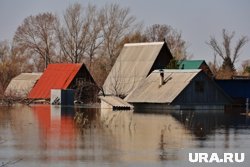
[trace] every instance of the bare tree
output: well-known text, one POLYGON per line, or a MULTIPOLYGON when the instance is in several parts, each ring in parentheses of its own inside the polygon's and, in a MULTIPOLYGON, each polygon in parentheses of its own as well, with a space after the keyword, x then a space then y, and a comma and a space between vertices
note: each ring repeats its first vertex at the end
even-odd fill
POLYGON ((119 43, 122 41, 123 37, 132 32, 136 29, 136 20, 134 16, 131 16, 129 12, 130 12, 129 8, 122 8, 117 4, 107 4, 101 9, 102 19, 102 23, 101 21, 103 34, 104 36, 104 40, 103 49, 105 52, 104 54, 108 56, 110 60, 109 64, 110 68, 112 67, 120 51, 119 43))
POLYGON ((162 41, 166 41, 171 52, 177 61, 178 60, 186 59, 189 57, 187 53, 187 45, 186 41, 182 39, 182 34, 175 29, 168 25, 162 24, 154 24, 151 26, 147 27, 144 33, 147 38, 147 41, 153 42, 162 41))
POLYGON ((87 18, 89 25, 88 35, 88 39, 87 43, 89 44, 88 47, 86 55, 87 55, 89 63, 88 64, 89 69, 91 72, 92 66, 92 62, 93 64, 94 57, 97 53, 98 50, 101 46, 104 40, 104 38, 101 24, 102 18, 100 11, 97 10, 96 6, 89 5, 88 4, 86 20, 87 18))
POLYGON ((87 18, 84 14, 84 12, 83 8, 80 3, 76 3, 74 4, 69 6, 66 10, 63 18, 64 24, 60 25, 59 22, 56 28, 58 40, 60 44, 61 51, 63 52, 64 59, 73 63, 79 63, 83 61, 84 55, 87 50, 88 46, 88 38, 90 22, 91 20, 87 18))
POLYGON ((250 75, 250 60, 246 60, 242 62, 242 64, 243 74, 250 75))
MULTIPOLYGON (((27 51, 34 56, 39 56, 39 60, 40 58, 44 63, 45 69, 52 60, 52 57, 56 54, 54 53, 55 41, 55 37, 54 24, 56 20, 56 17, 51 13, 43 13, 35 16, 30 16, 24 19, 23 24, 18 27, 13 40, 15 47, 21 48, 25 51, 27 51)), ((42 69, 37 69, 40 70, 42 69)))
POLYGON ((235 32, 230 33, 223 29, 222 32, 222 38, 223 40, 221 44, 216 40, 216 38, 211 36, 209 41, 205 43, 214 51, 214 53, 223 59, 222 70, 225 70, 229 72, 233 72, 235 71, 235 67, 234 65, 235 63, 238 59, 240 55, 240 51, 243 46, 248 42, 248 38, 245 36, 243 36, 239 39, 234 48, 234 50, 232 50, 231 46, 232 40, 235 34, 235 32))
POLYGON ((8 85, 11 79, 22 72, 30 72, 34 69, 32 69, 32 65, 29 62, 29 57, 23 55, 17 50, 12 47, 7 41, 2 41, 4 42, 0 42, 0 95, 3 95, 4 91, 8 85))

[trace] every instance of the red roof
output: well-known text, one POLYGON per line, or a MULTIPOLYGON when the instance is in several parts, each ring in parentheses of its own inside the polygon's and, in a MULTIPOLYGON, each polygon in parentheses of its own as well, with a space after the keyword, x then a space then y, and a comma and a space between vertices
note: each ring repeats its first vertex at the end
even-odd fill
POLYGON ((82 66, 82 64, 49 64, 47 68, 34 87, 31 91, 28 96, 28 98, 34 99, 38 99, 43 98, 41 99, 46 99, 50 98, 50 93, 51 89, 67 89, 70 84, 82 66))

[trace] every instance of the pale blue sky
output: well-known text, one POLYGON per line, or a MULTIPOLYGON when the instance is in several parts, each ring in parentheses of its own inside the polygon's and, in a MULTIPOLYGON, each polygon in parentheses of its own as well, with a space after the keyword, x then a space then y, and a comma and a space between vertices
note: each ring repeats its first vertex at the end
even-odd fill
MULTIPOLYGON (((242 35, 246 35, 250 38, 250 0, 139 0, 91 0, 14 0, 0 0, 0 41, 7 39, 7 40, 11 41, 17 27, 22 23, 23 19, 30 15, 35 15, 41 12, 54 12, 61 15, 68 5, 78 1, 84 5, 90 2, 99 6, 101 6, 108 2, 117 2, 122 6, 130 8, 133 15, 146 26, 157 23, 170 25, 182 32, 183 38, 189 43, 188 52, 192 54, 194 59, 204 59, 208 62, 213 60, 213 52, 204 42, 209 40, 210 35, 213 35, 219 39, 221 39, 221 32, 223 28, 225 28, 230 31, 235 31, 236 33, 235 40, 242 35)), ((242 54, 237 65, 238 67, 243 60, 250 59, 250 41, 243 49, 242 54)))

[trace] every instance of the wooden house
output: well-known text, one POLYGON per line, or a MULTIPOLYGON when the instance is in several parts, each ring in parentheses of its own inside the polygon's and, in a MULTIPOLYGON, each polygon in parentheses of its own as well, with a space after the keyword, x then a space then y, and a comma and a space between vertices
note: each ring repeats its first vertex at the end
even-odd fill
POLYGON ((182 60, 178 62, 178 65, 179 69, 200 69, 204 71, 209 77, 213 77, 212 71, 210 69, 205 60, 182 60))
POLYGON ((5 91, 5 96, 13 97, 18 98, 27 98, 27 97, 29 93, 32 89, 39 79, 41 77, 42 73, 22 73, 12 79, 7 87, 5 91))
POLYGON ((135 109, 141 108, 164 109, 172 108, 181 109, 189 108, 200 109, 211 108, 214 106, 222 106, 219 108, 224 108, 224 105, 231 103, 231 98, 212 80, 201 70, 155 70, 132 92, 124 100, 128 102, 133 105, 134 105, 135 109))
POLYGON ((126 97, 129 93, 139 85, 141 81, 145 79, 153 70, 157 69, 166 68, 171 59, 173 58, 167 45, 165 42, 152 42, 150 43, 133 43, 125 44, 110 72, 104 83, 103 88, 105 95, 113 95, 122 97, 126 97))
POLYGON ((41 77, 29 94, 28 98, 31 99, 44 99, 49 100, 51 96, 51 90, 54 89, 71 89, 75 90, 75 100, 88 103, 91 102, 96 102, 97 100, 97 94, 99 90, 94 80, 84 64, 49 64, 47 69, 46 69, 41 77))

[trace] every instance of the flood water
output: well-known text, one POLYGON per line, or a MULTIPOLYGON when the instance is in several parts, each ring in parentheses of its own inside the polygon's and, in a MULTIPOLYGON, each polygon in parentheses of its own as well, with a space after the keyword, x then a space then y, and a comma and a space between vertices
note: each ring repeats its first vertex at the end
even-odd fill
POLYGON ((10 166, 21 167, 45 167, 50 166, 54 167, 75 166, 168 166, 249 166, 250 162, 250 119, 245 116, 225 115, 223 111, 210 110, 206 111, 177 111, 165 112, 161 114, 152 112, 147 114, 142 111, 111 111, 107 109, 89 108, 65 108, 43 105, 41 106, 28 106, 0 107, 0 167, 10 166), (235 153, 245 153, 245 161, 241 163, 214 163, 210 164, 200 163, 192 163, 188 161, 188 153, 217 153, 220 155, 226 152, 235 153))

